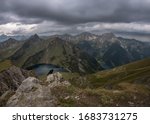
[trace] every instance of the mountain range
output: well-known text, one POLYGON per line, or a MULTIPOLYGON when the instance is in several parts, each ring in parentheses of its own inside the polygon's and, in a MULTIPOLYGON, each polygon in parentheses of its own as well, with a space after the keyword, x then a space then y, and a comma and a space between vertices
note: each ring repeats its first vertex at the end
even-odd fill
POLYGON ((85 32, 78 35, 74 36, 66 34, 64 35, 56 35, 45 38, 40 37, 36 34, 32 36, 26 40, 21 42, 11 38, 1 43, 0 44, 0 61, 7 59, 11 60, 14 65, 25 68, 38 64, 44 63, 45 64, 52 64, 60 66, 66 68, 69 72, 92 73, 101 70, 115 67, 129 63, 134 61, 143 59, 150 56, 150 43, 143 42, 133 39, 127 39, 115 36, 113 33, 106 33, 101 35, 97 35, 85 32))
POLYGON ((45 37, 41 37, 36 34, 25 40, 18 41, 17 39, 10 38, 5 41, 0 43, 0 106, 64 106, 110 106, 150 106, 150 88, 149 90, 150 82, 150 42, 144 42, 133 39, 128 39, 116 36, 112 33, 107 33, 100 35, 85 32, 74 36, 68 34, 62 35, 56 35, 45 37), (40 75, 37 75, 33 69, 31 70, 28 68, 38 67, 41 65, 55 65, 55 67, 61 67, 66 71, 60 72, 54 72, 48 68, 52 73, 40 75))
POLYGON ((28 39, 28 36, 20 35, 15 36, 11 36, 3 34, 1 35, 0 36, 0 42, 6 41, 7 40, 11 38, 16 40, 20 40, 19 41, 28 39))

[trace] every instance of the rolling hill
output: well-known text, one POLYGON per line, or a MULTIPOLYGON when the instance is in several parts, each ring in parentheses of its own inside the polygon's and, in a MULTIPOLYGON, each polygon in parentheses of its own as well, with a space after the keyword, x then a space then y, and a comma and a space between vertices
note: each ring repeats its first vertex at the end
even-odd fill
POLYGON ((61 106, 107 106, 124 106, 122 107, 129 106, 150 106, 150 58, 148 58, 143 60, 132 63, 118 67, 113 69, 102 71, 84 76, 81 76, 75 73, 63 73, 64 80, 65 79, 70 81, 72 85, 71 90, 70 89, 66 89, 60 88, 54 89, 54 93, 59 94, 70 94, 70 96, 68 100, 62 99, 62 95, 61 98, 60 96, 61 106), (78 100, 75 100, 77 96, 78 100), (58 93, 56 92, 61 91, 58 93))

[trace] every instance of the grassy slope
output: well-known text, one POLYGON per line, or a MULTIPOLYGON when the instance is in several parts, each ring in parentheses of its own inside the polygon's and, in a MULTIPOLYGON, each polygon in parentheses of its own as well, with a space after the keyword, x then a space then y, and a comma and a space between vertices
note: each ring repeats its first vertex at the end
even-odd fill
POLYGON ((45 43, 47 42, 41 42, 43 41, 39 42, 35 42, 30 41, 26 42, 25 42, 21 48, 13 55, 13 59, 15 59, 13 61, 15 65, 20 66, 20 67, 23 66, 23 65, 28 58, 38 52, 44 49, 47 44, 45 43))
POLYGON ((150 77, 150 58, 148 58, 146 59, 129 64, 122 66, 109 70, 99 72, 92 75, 87 76, 88 80, 91 82, 94 87, 110 85, 113 86, 116 84, 123 82, 134 83, 141 83, 146 84, 150 83, 149 81, 150 77))
POLYGON ((72 73, 63 73, 65 79, 69 80, 75 83, 79 82, 78 83, 78 85, 81 81, 81 79, 84 80, 83 84, 85 84, 90 87, 93 88, 103 87, 110 86, 114 86, 120 83, 126 82, 131 83, 148 84, 150 83, 149 78, 150 80, 150 58, 148 58, 143 60, 135 62, 122 66, 109 70, 102 71, 92 74, 91 74, 84 76, 80 76, 76 74, 72 73))
POLYGON ((102 71, 97 73, 84 76, 81 76, 75 73, 76 74, 70 73, 71 74, 63 73, 63 77, 68 80, 74 85, 68 89, 58 88, 53 91, 56 95, 63 94, 59 98, 60 102, 60 106, 150 106, 150 58, 146 59, 129 64, 115 68, 110 70, 102 71), (70 95, 70 97, 67 97, 67 94, 70 95), (59 89, 59 94, 57 93, 58 91, 59 89))
POLYGON ((14 54, 22 45, 22 43, 19 44, 12 47, 10 47, 6 49, 1 50, 0 53, 0 61, 8 58, 14 54))
POLYGON ((0 72, 6 69, 7 69, 12 66, 12 64, 10 60, 3 60, 5 61, 1 61, 0 64, 0 72))

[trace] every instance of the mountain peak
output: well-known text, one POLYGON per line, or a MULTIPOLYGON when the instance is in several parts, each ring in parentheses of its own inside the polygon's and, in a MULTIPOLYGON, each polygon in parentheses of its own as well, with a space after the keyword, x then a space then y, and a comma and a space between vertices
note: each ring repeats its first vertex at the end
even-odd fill
POLYGON ((1 43, 5 43, 3 44, 8 43, 12 43, 19 42, 17 40, 13 38, 10 38, 1 43))
POLYGON ((31 37, 38 38, 40 37, 36 34, 35 34, 31 37))
POLYGON ((114 33, 110 32, 111 33, 106 33, 102 34, 102 37, 107 37, 111 38, 116 37, 114 33))
POLYGON ((16 39, 12 38, 10 38, 6 41, 16 41, 16 39))
POLYGON ((3 34, 1 34, 1 37, 7 37, 7 35, 3 34))
POLYGON ((59 44, 64 43, 64 40, 58 37, 54 37, 51 41, 52 44, 59 44))
POLYGON ((87 40, 93 40, 97 38, 97 35, 93 34, 89 32, 82 32, 82 33, 75 36, 77 40, 78 39, 80 41, 85 40, 89 41, 87 40))
POLYGON ((54 37, 53 40, 54 41, 62 41, 62 39, 58 37, 54 37))
POLYGON ((33 35, 28 39, 33 40, 36 41, 34 40, 39 40, 41 38, 36 34, 33 35))

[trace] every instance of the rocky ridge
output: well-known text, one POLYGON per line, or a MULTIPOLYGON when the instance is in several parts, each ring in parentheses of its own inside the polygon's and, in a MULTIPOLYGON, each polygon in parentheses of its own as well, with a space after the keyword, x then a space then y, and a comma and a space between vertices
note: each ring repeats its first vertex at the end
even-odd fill
POLYGON ((6 106, 25 107, 23 106, 30 107, 52 107, 57 105, 58 103, 57 98, 51 93, 51 89, 57 86, 66 86, 64 87, 70 86, 70 83, 62 78, 62 75, 59 73, 56 73, 48 75, 46 82, 44 84, 43 82, 39 80, 34 77, 29 77, 23 81, 21 85, 19 87, 16 92, 8 101, 6 105, 6 106))
POLYGON ((0 73, 0 96, 4 93, 9 90, 13 91, 17 90, 18 86, 19 87, 23 80, 25 80, 28 76, 29 78, 30 72, 27 71, 19 68, 15 66, 13 66, 9 68, 10 69, 5 70, 0 73))

